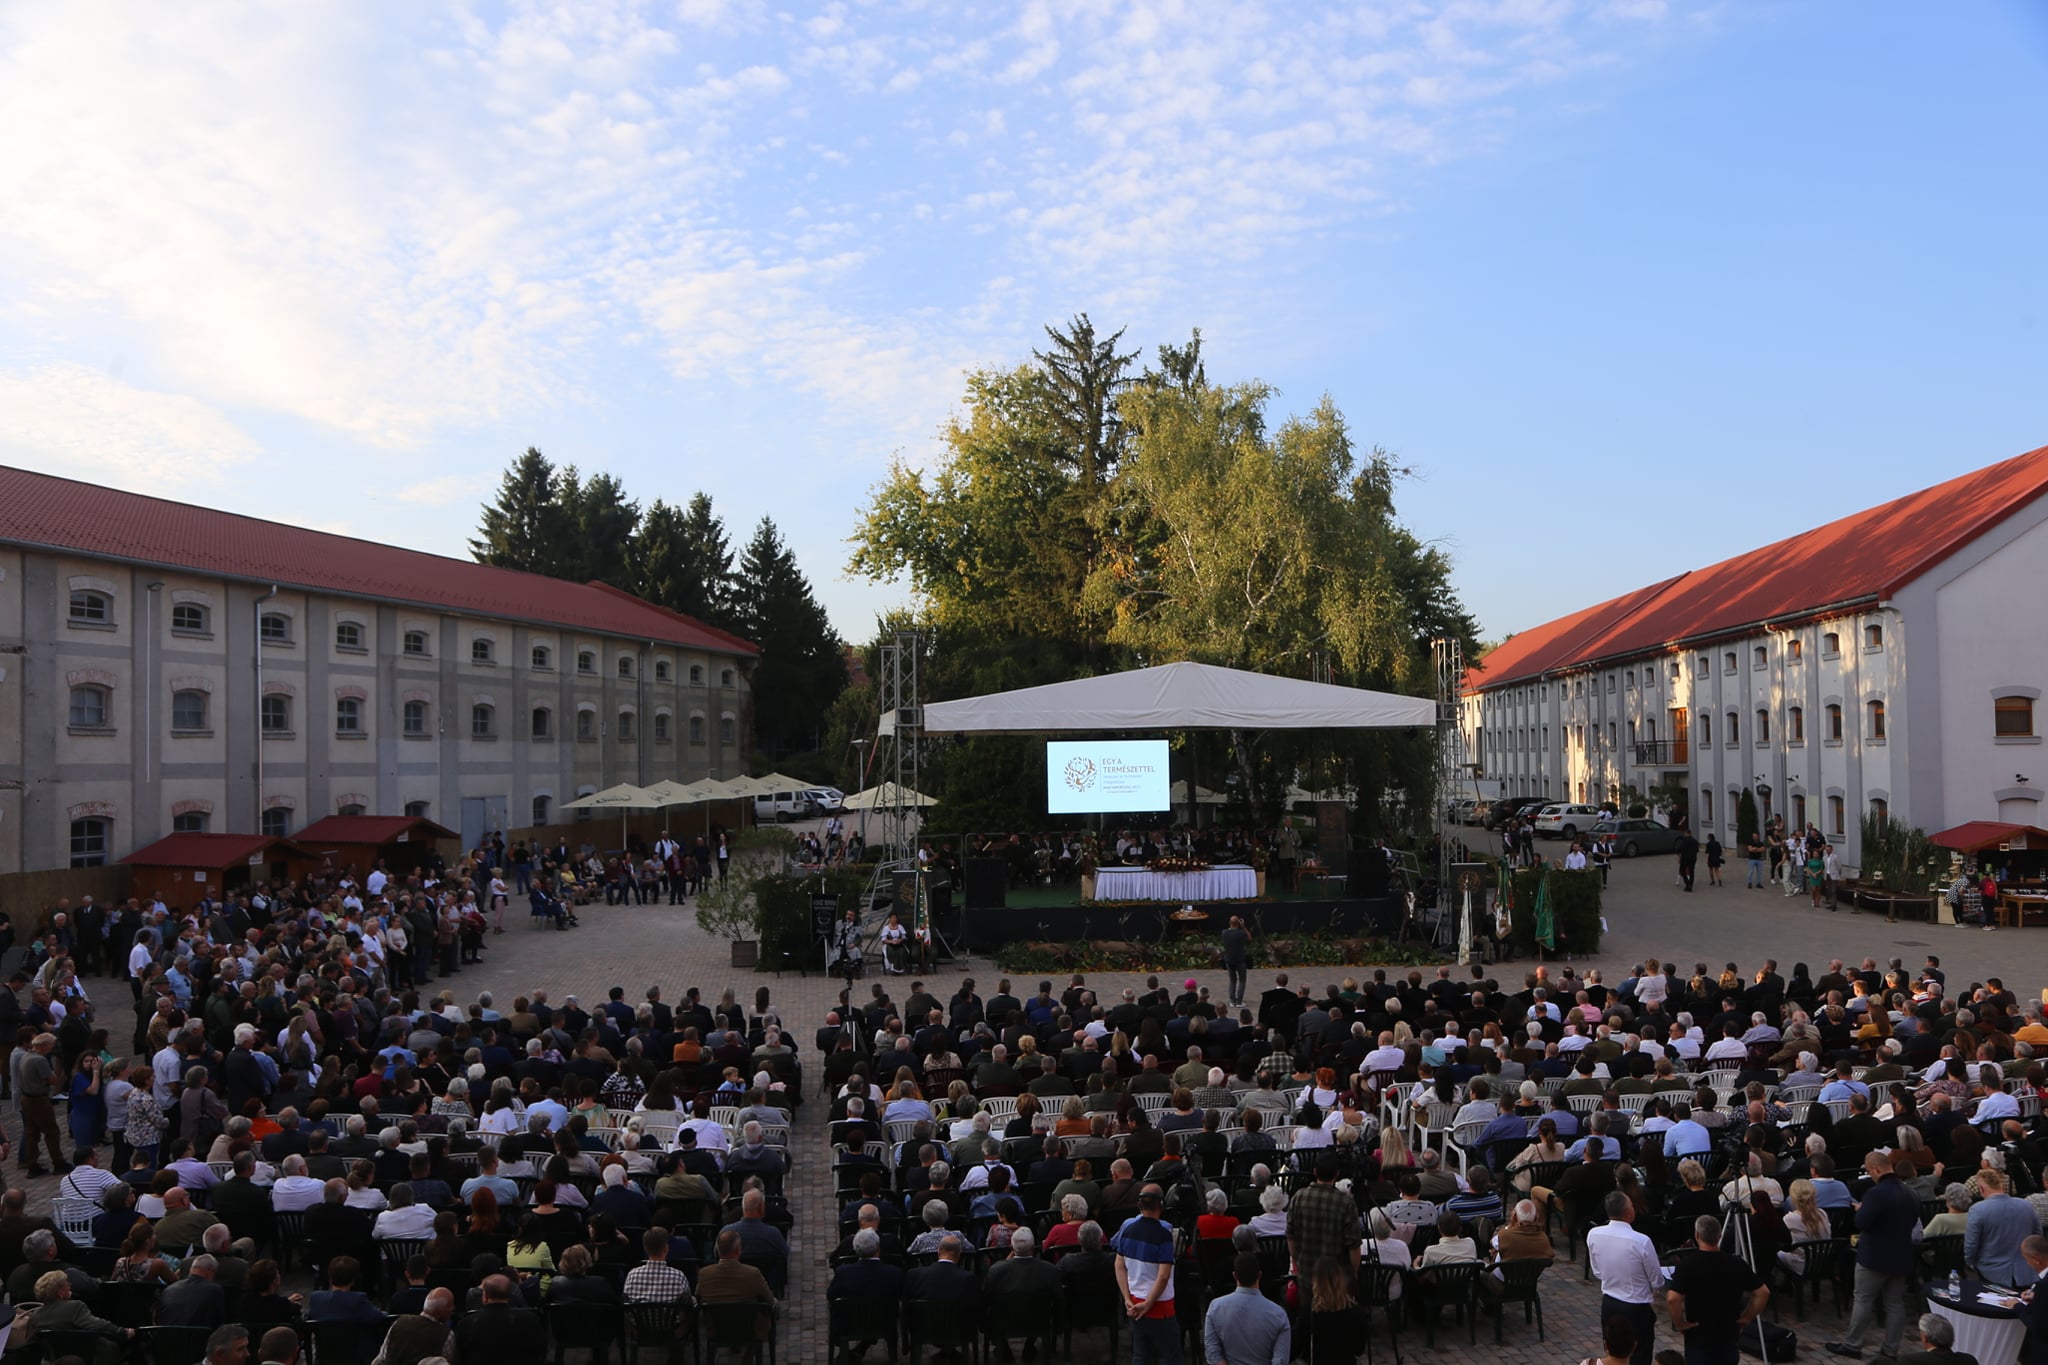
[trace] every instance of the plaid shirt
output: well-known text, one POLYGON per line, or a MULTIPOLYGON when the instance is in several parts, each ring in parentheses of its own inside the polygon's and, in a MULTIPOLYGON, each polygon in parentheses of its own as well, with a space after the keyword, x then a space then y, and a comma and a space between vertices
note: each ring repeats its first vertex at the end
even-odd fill
POLYGON ((1359 1242, 1359 1220, 1357 1208, 1351 1196, 1330 1185, 1318 1183, 1296 1193, 1288 1210, 1288 1235, 1296 1240, 1299 1264, 1312 1266, 1323 1257, 1345 1258, 1359 1242))
POLYGON ((630 1302, 643 1303, 666 1303, 690 1299, 691 1289, 687 1277, 683 1272, 664 1262, 646 1262, 627 1273, 624 1285, 625 1298, 630 1302))

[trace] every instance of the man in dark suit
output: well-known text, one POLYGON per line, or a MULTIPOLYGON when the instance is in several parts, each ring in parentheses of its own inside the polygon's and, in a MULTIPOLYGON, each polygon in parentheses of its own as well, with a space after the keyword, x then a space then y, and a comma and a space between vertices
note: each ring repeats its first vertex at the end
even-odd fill
POLYGON ((1079 1249, 1066 1253, 1057 1263, 1061 1287, 1069 1300, 1107 1288, 1115 1293, 1115 1254, 1103 1249, 1103 1230, 1100 1224, 1090 1221, 1081 1224, 1078 1235, 1079 1249))
MULTIPOLYGON (((983 1302, 991 1312, 1006 1304, 1058 1304, 1061 1300, 1062 1288, 1060 1272, 1052 1264, 1036 1256, 1036 1240, 1029 1228, 1019 1228, 1013 1234, 1008 1257, 990 1266, 984 1277, 983 1302)), ((1006 1349, 998 1354, 999 1359, 1008 1354, 1006 1349)))
POLYGON ((372 1240, 372 1222, 369 1212, 347 1206, 345 1202, 349 1187, 345 1181, 337 1179, 325 1183, 322 1202, 307 1209, 304 1216, 304 1229, 308 1260, 316 1266, 342 1256, 354 1258, 358 1264, 372 1264, 377 1253, 372 1240))
POLYGON ((2033 1235, 2023 1240, 2020 1254, 2035 1277, 2023 1296, 2021 1311, 2026 1330, 2020 1356, 2020 1365, 2048 1365, 2048 1237, 2033 1235))
POLYGON ((253 1182, 254 1154, 244 1150, 234 1158, 232 1177, 214 1187, 211 1198, 212 1212, 225 1224, 236 1239, 247 1238, 261 1245, 269 1241, 273 1218, 273 1205, 269 1190, 253 1182))
POLYGON ((960 1265, 964 1243, 958 1235, 949 1234, 940 1240, 935 1263, 912 1270, 907 1279, 903 1295, 906 1301, 922 1301, 962 1304, 971 1312, 978 1300, 978 1287, 973 1275, 960 1265))
MULTIPOLYGON (((835 1269, 827 1289, 828 1310, 838 1317, 840 1304, 856 1302, 886 1303, 894 1307, 903 1297, 905 1276, 901 1267, 880 1260, 882 1241, 874 1227, 864 1227, 852 1237, 852 1250, 856 1259, 841 1264, 835 1269)), ((852 1341, 851 1348, 856 1359, 874 1344, 873 1339, 852 1341)))
POLYGON ((1897 1365, 1978 1365, 1977 1357, 1953 1350, 1955 1335, 1952 1323, 1930 1312, 1922 1315, 1916 1324, 1921 1348, 1903 1353, 1898 1359, 1897 1365))
POLYGON ((487 1277, 481 1287, 482 1307, 462 1319, 455 1331, 459 1357, 466 1361, 489 1361, 509 1365, 541 1365, 545 1357, 545 1330, 540 1316, 531 1310, 512 1306, 513 1286, 509 1277, 501 1274, 487 1277))
POLYGON ((382 1328, 390 1320, 358 1287, 361 1267, 355 1258, 342 1255, 327 1264, 329 1289, 312 1292, 307 1302, 305 1317, 309 1323, 350 1322, 363 1324, 358 1338, 359 1359, 366 1364, 372 1360, 384 1336, 382 1328))
POLYGON ((214 1256, 203 1254, 191 1260, 187 1276, 166 1287, 157 1298, 156 1321, 159 1326, 173 1326, 215 1328, 225 1322, 225 1294, 216 1282, 217 1265, 214 1256))
POLYGON ((310 1149, 309 1135, 301 1128, 298 1110, 288 1107, 278 1114, 280 1130, 263 1138, 262 1145, 264 1159, 273 1166, 279 1166, 288 1155, 304 1156, 310 1149))

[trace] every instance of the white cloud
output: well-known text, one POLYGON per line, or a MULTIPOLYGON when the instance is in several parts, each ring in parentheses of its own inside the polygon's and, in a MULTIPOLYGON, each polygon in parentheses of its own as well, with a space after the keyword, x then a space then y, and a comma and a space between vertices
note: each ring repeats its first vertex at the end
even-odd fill
POLYGON ((81 365, 55 364, 0 374, 0 458, 27 467, 84 478, 133 491, 186 497, 231 478, 235 469, 260 454, 258 444, 231 421, 199 401, 183 395, 141 389, 81 365))
POLYGON ((408 485, 396 491, 395 500, 401 503, 425 507, 440 507, 481 502, 487 495, 494 484, 491 476, 471 474, 448 474, 408 485))

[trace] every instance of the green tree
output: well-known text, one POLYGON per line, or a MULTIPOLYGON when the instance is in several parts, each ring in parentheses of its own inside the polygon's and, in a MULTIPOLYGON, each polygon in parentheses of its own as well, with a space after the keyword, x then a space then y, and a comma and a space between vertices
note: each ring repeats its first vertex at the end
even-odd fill
POLYGON ((742 556, 737 580, 738 630, 762 650, 751 687, 756 746, 772 755, 818 748, 821 720, 846 683, 845 661, 839 641, 805 577, 771 519, 763 517, 742 556))
POLYGON ((657 498, 645 509, 635 538, 634 555, 636 574, 635 592, 647 600, 672 610, 683 610, 678 604, 686 581, 691 573, 684 536, 682 509, 657 498))
POLYGON ((631 591, 639 579, 633 560, 633 538, 640 522, 640 510, 614 475, 600 472, 582 481, 573 465, 562 472, 560 500, 571 532, 576 577, 583 581, 597 581, 631 591))
POLYGON ((1059 438, 1063 457, 1084 487, 1095 487, 1113 474, 1123 450, 1123 432, 1117 397, 1131 382, 1128 372, 1137 352, 1119 354, 1116 349, 1124 329, 1100 339, 1086 312, 1072 319, 1065 330, 1045 327, 1051 349, 1033 352, 1039 366, 1036 375, 1043 390, 1045 414, 1059 438))
POLYGON ((722 519, 715 514, 712 498, 701 490, 691 497, 681 519, 681 569, 675 601, 664 604, 719 628, 732 629, 736 623, 733 555, 722 519))
POLYGON ((471 554, 480 563, 555 576, 565 576, 567 542, 565 521, 559 499, 559 476, 553 464, 538 450, 530 447, 504 473, 496 497, 484 507, 477 536, 470 541, 471 554))
POLYGON ((1744 788, 1740 791, 1737 803, 1737 826, 1736 837, 1738 845, 1746 847, 1760 829, 1758 807, 1753 791, 1749 788, 1744 788))

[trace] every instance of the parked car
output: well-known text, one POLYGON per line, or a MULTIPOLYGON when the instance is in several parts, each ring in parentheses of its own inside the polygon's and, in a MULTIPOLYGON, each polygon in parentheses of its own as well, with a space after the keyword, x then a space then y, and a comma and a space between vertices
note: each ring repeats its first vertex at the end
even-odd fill
POLYGON ((829 814, 842 811, 844 800, 844 793, 837 788, 824 787, 806 790, 805 794, 820 812, 829 814))
POLYGON ((1590 830, 1599 820, 1600 813, 1597 807, 1583 804, 1555 803, 1543 807, 1535 817, 1535 832, 1544 837, 1572 839, 1577 837, 1581 830, 1590 830))
POLYGON ((1503 798, 1492 803, 1485 817, 1485 828, 1499 829, 1511 820, 1524 815, 1533 815, 1536 810, 1550 803, 1549 798, 1521 796, 1503 798))
POLYGON ((755 796, 755 814, 757 820, 772 820, 784 822, 807 818, 817 811, 809 794, 804 791, 787 791, 755 796))
POLYGON ((1622 819, 1596 822, 1591 829, 1592 837, 1612 836, 1615 854, 1630 858, 1641 856, 1675 852, 1680 838, 1678 831, 1648 819, 1622 819))

